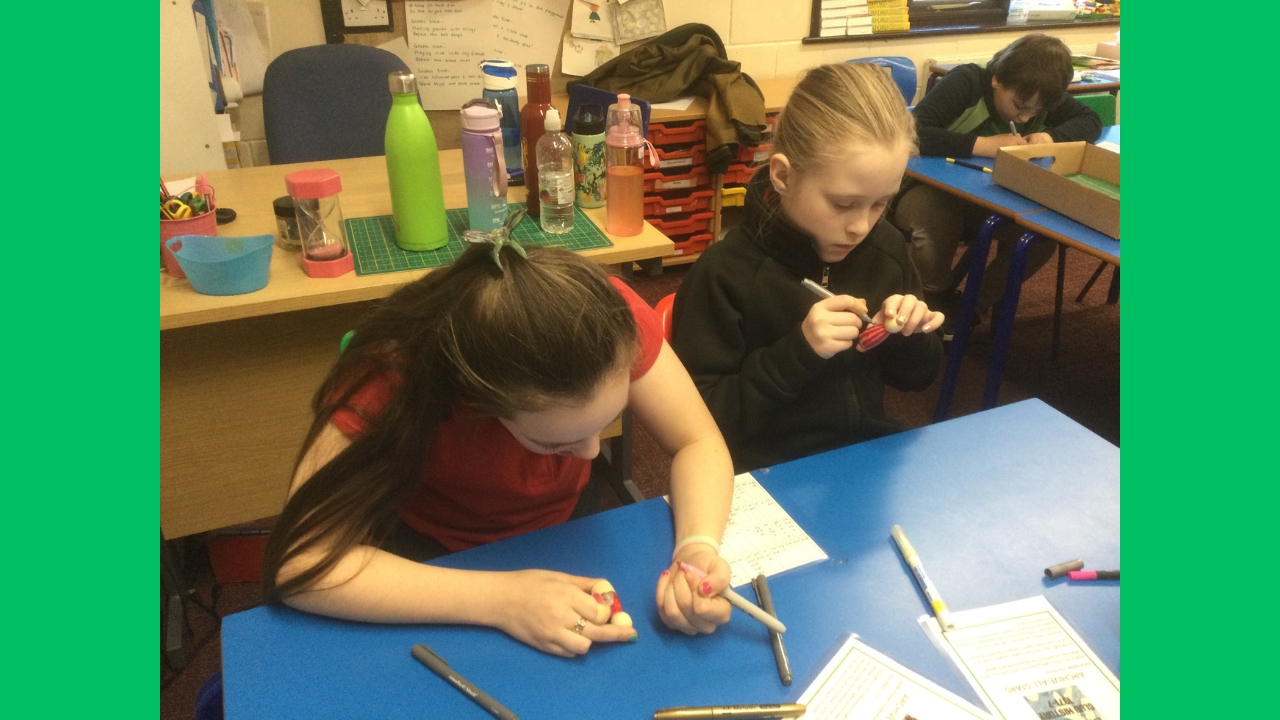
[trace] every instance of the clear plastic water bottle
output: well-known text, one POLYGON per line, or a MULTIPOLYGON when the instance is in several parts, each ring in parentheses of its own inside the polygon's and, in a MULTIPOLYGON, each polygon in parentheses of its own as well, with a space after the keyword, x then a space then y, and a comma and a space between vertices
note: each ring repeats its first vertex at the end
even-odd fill
POLYGON ((561 131, 561 120, 558 110, 553 107, 547 111, 544 126, 544 135, 537 141, 536 152, 541 227, 543 231, 552 234, 564 234, 572 231, 574 223, 574 206, 575 192, 573 146, 571 139, 561 131))

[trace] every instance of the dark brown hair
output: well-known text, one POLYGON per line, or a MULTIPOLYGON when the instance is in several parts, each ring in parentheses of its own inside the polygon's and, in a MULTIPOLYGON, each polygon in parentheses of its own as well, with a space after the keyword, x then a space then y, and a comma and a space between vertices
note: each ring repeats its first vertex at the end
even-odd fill
POLYGON ((1036 99, 1044 110, 1054 107, 1065 94, 1073 76, 1071 52, 1060 39, 1039 33, 1023 36, 996 53, 988 64, 988 68, 1000 84, 1013 90, 1021 101, 1026 103, 1036 99))
POLYGON ((317 471, 289 498, 268 543, 263 567, 265 596, 270 602, 309 588, 355 546, 376 542, 393 520, 396 503, 418 483, 436 426, 450 415, 460 398, 476 412, 504 417, 542 410, 554 403, 572 404, 588 400, 611 372, 629 367, 638 349, 636 324, 629 307, 597 264, 565 250, 529 246, 527 260, 510 248, 502 250, 505 271, 498 270, 489 245, 471 247, 457 261, 406 286, 387 298, 360 326, 313 399, 314 418, 298 462, 334 414, 368 381, 394 379, 395 390, 387 406, 349 446, 317 471), (319 549, 321 560, 281 582, 278 574, 292 559, 319 549))

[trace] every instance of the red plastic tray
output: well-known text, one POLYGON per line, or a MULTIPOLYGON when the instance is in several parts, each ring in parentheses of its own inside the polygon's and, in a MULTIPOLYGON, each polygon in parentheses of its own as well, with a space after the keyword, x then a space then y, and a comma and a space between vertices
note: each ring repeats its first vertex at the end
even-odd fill
POLYGON ((644 192, 651 193, 668 190, 691 189, 706 186, 708 182, 708 175, 706 166, 693 167, 689 172, 683 173, 669 174, 658 171, 646 172, 644 176, 644 192))
POLYGON ((724 178, 724 183, 747 183, 758 169, 743 163, 731 163, 726 171, 724 178))
POLYGON ((644 212, 646 217, 661 217, 669 214, 695 212, 707 208, 715 191, 709 190, 683 191, 669 192, 666 196, 660 195, 645 196, 644 201, 644 212))
POLYGON ((676 123, 649 123, 648 136, 649 141, 655 145, 667 145, 697 142, 705 139, 705 120, 700 119, 676 123))
POLYGON ((705 251, 706 247, 713 237, 710 233, 700 233, 690 235, 687 239, 673 238, 674 242, 674 249, 671 255, 673 256, 688 255, 705 251))
POLYGON ((704 143, 680 148, 655 148, 657 157, 656 165, 648 162, 650 155, 645 155, 645 167, 651 169, 655 168, 670 171, 685 169, 705 164, 705 157, 706 147, 704 143))
POLYGON ((753 166, 757 166, 765 162, 769 157, 772 151, 772 145, 769 143, 764 143, 754 146, 740 145, 738 153, 734 160, 746 163, 753 166))
POLYGON ((649 218, 648 221, 661 232, 669 237, 675 235, 703 232, 710 228, 714 213, 708 212, 702 212, 689 215, 669 218, 649 218))

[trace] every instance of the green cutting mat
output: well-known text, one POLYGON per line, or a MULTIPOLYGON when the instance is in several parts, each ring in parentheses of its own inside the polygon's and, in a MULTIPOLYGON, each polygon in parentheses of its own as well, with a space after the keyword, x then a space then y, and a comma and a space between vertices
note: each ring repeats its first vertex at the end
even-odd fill
MULTIPOLYGON (((433 251, 406 251, 397 246, 393 219, 391 215, 345 219, 348 240, 354 254, 356 274, 362 276, 416 269, 439 267, 450 263, 462 254, 470 244, 460 239, 468 227, 468 213, 465 208, 445 210, 449 229, 449 241, 444 247, 433 251)), ((522 245, 537 245, 562 248, 575 251, 612 246, 612 242, 575 205, 573 231, 562 235, 553 235, 542 232, 536 221, 526 216, 515 229, 514 236, 522 245)))
POLYGON ((1120 200, 1120 186, 1082 173, 1067 174, 1065 177, 1079 184, 1102 193, 1113 199, 1120 200))

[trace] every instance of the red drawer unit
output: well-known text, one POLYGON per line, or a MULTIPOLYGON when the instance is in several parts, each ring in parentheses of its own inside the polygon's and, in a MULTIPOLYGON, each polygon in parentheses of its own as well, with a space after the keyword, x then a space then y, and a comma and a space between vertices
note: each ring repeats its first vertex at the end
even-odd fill
POLYGON ((776 132, 777 124, 779 113, 770 113, 766 115, 765 122, 765 128, 764 133, 770 135, 776 132))
POLYGON ((671 255, 673 256, 690 255, 696 253, 704 252, 712 237, 711 233, 696 233, 685 237, 679 237, 671 238, 674 242, 674 249, 671 255))
POLYGON ((704 232, 710 229, 714 213, 710 212, 702 212, 689 215, 666 218, 648 218, 648 222, 668 237, 693 233, 704 232))
POLYGON ((724 183, 747 183, 758 169, 743 163, 731 163, 726 171, 724 178, 724 183))
POLYGON ((740 145, 738 153, 734 160, 745 163, 753 166, 757 166, 767 161, 772 152, 772 145, 769 143, 764 143, 754 146, 740 145))
POLYGON ((695 212, 707 208, 714 194, 713 190, 707 189, 690 192, 684 191, 667 192, 660 195, 644 196, 644 213, 646 217, 660 217, 671 214, 695 212))
POLYGON ((708 175, 706 165, 691 168, 687 173, 675 173, 669 174, 658 171, 646 172, 644 176, 644 193, 653 193, 668 190, 690 189, 705 186, 708 182, 708 175))
POLYGON ((706 147, 704 142, 696 145, 677 147, 655 147, 657 164, 649 163, 650 155, 644 154, 645 167, 649 169, 655 168, 672 171, 684 168, 689 168, 705 164, 706 147))
POLYGON ((705 139, 705 120, 699 119, 691 121, 667 123, 650 123, 647 136, 649 141, 655 145, 663 145, 684 144, 702 141, 705 139))

